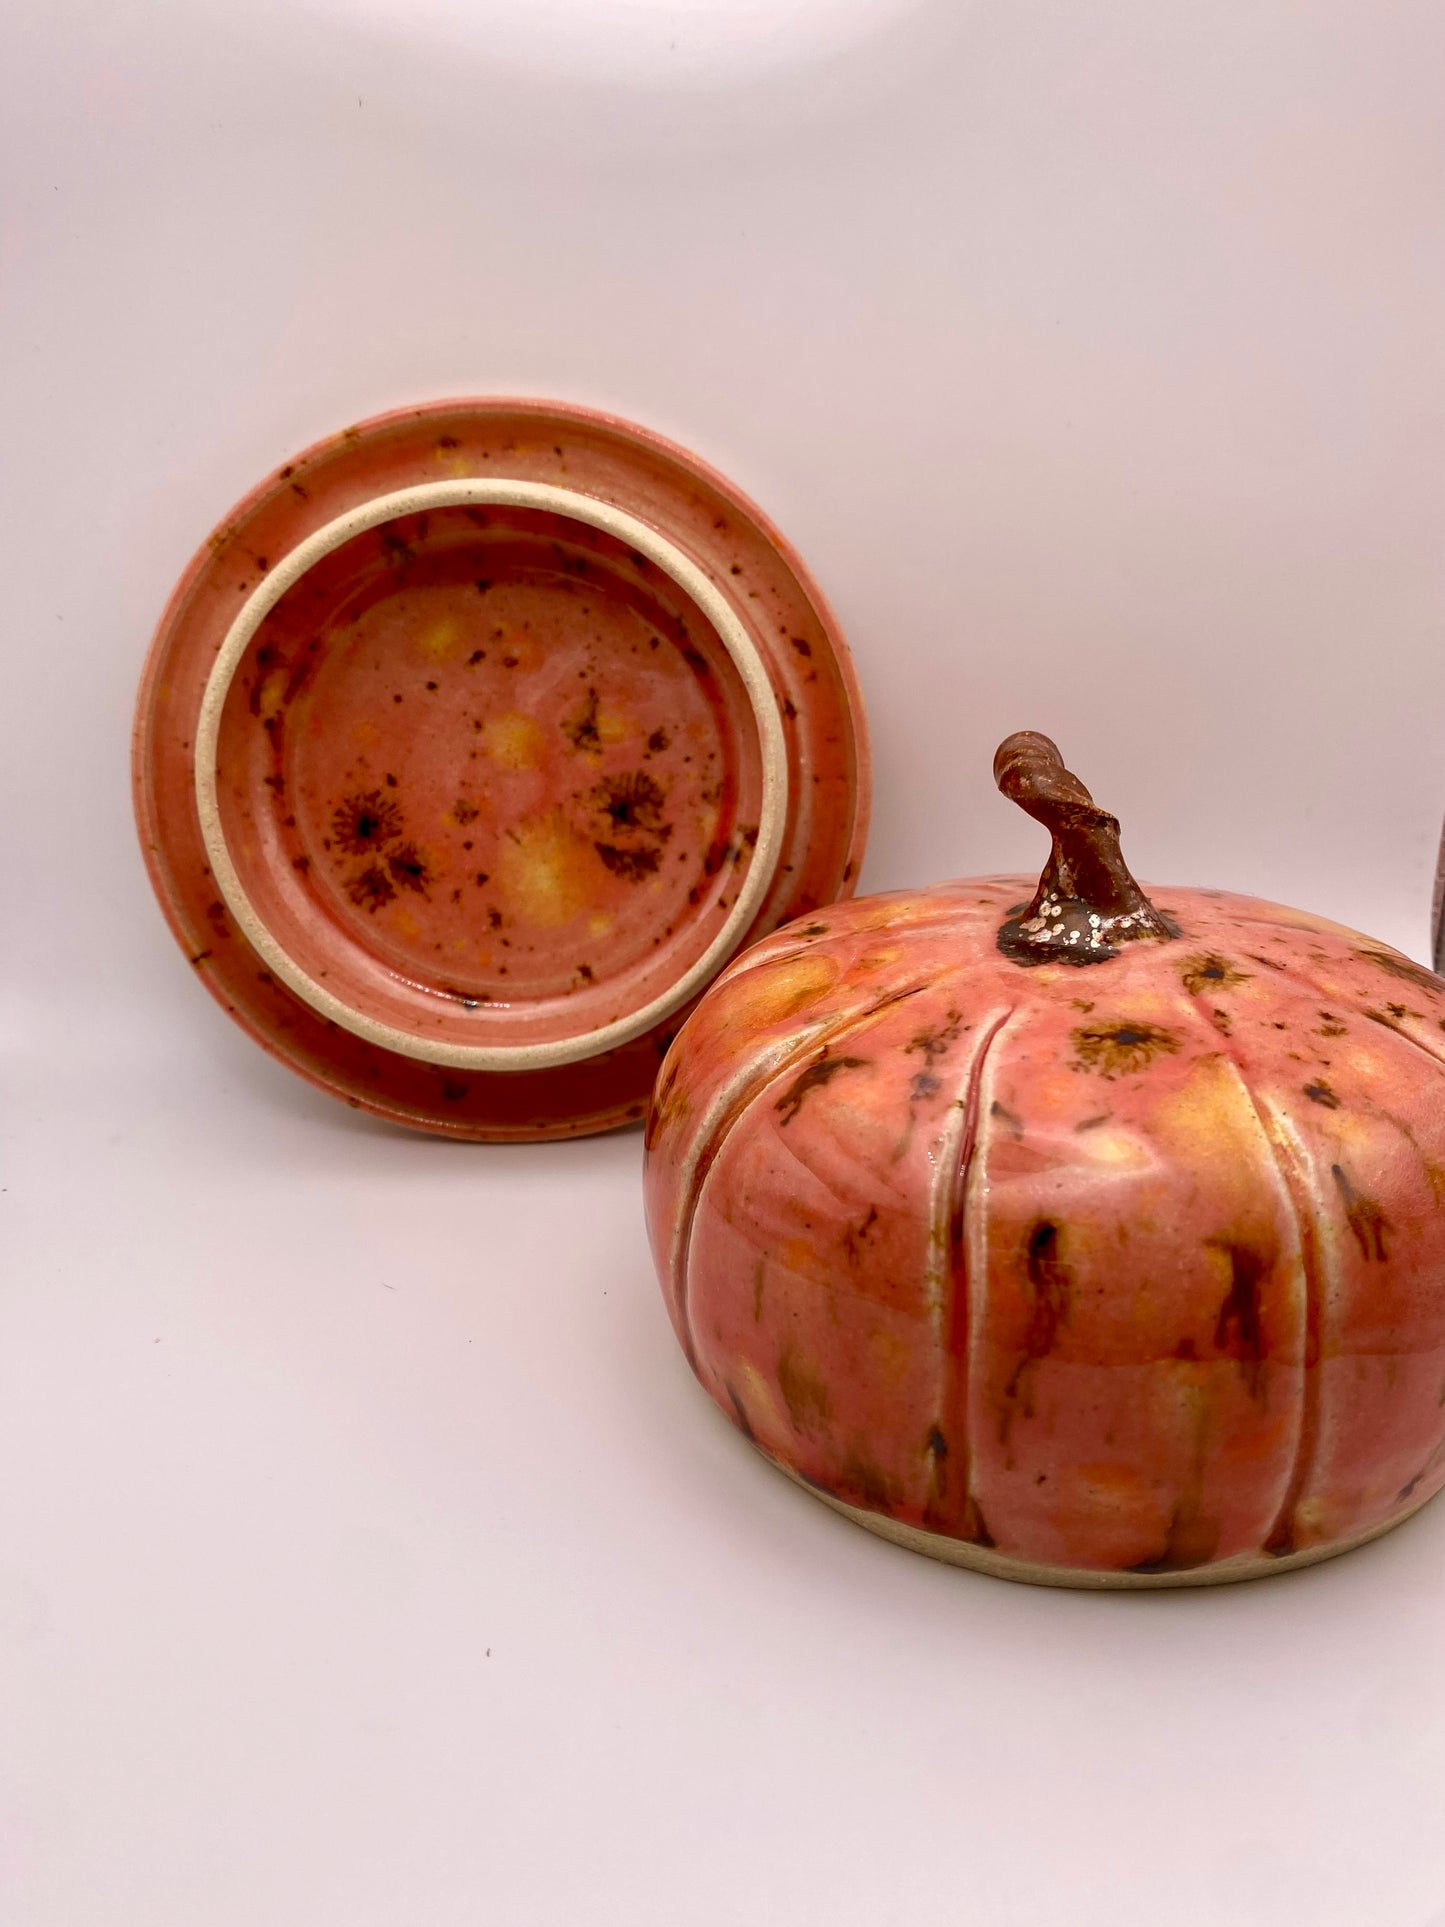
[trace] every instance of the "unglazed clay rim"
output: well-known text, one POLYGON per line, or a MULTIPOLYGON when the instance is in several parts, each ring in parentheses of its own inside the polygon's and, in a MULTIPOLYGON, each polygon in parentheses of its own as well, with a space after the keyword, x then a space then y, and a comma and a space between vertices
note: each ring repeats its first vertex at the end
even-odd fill
POLYGON ((286 556, 247 599, 228 631, 206 683, 195 736, 195 793, 201 832, 220 893, 248 941, 278 978, 317 1012, 363 1040, 409 1058, 454 1069, 521 1072, 591 1059, 647 1033, 701 990, 736 949, 770 886, 780 857, 788 802, 787 756, 779 710, 762 657, 730 604, 695 563, 650 526, 608 502, 556 485, 498 478, 467 478, 398 490, 365 502, 315 531, 286 556), (484 1046, 436 1043, 371 1018, 323 987, 298 964, 255 910, 232 861, 220 819, 216 765, 222 711, 238 666, 260 624, 290 588, 315 564, 359 534, 402 515, 474 503, 531 508, 563 515, 612 535, 656 564, 709 620, 741 677, 758 730, 762 765, 762 791, 758 833, 745 880, 716 935, 695 962, 667 990, 627 1015, 570 1038, 484 1046))
POLYGON ((858 1526, 902 1548, 945 1563, 1016 1583, 1067 1590, 1115 1591, 1195 1588, 1244 1582, 1314 1565, 1349 1552, 1387 1534, 1422 1510, 1438 1494, 1431 1494, 1384 1521, 1338 1541, 1285 1554, 1245 1554, 1202 1566, 1162 1572, 1115 1571, 1041 1564, 1001 1553, 991 1548, 912 1525, 855 1505, 811 1483, 759 1445, 759 1454, 794 1483, 858 1526))

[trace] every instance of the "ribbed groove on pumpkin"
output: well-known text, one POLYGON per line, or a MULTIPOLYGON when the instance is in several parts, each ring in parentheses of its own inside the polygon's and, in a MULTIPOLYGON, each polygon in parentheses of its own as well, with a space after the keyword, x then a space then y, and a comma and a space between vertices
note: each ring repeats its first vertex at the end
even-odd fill
MULTIPOLYGON (((766 938, 729 963, 724 974, 717 980, 719 984, 735 982, 752 970, 792 961, 804 955, 826 954, 842 943, 855 943, 886 937, 908 939, 959 923, 960 901, 950 900, 933 914, 891 927, 843 927, 785 949, 772 949, 773 937, 766 938)), ((977 903, 976 891, 964 894, 976 902, 981 927, 988 927, 990 918, 998 916, 1004 907, 977 903)), ((821 921, 834 908, 848 909, 851 905, 847 899, 842 905, 824 906, 812 914, 811 921, 821 921)), ((1026 879, 1013 879, 1027 896, 1033 886, 1026 879)), ((913 892, 897 892, 899 896, 913 896, 913 892)))
POLYGON ((1395 1024, 1367 1012, 1363 1012, 1367 1019, 1412 1046, 1438 1068, 1445 1067, 1445 1052, 1438 1053, 1428 1047, 1424 1042, 1395 1024))
POLYGON ((968 1242, 970 1182, 977 1159, 983 1084, 988 1061, 997 1038, 1016 1011, 1010 1007, 981 1029, 952 1113, 959 1119, 940 1148, 937 1176, 930 1199, 929 1267, 940 1264, 937 1328, 941 1365, 937 1420, 929 1438, 943 1441, 943 1453, 934 1448, 933 1483, 924 1519, 929 1528, 981 1543, 990 1543, 971 1496, 972 1451, 969 1433, 969 1355, 973 1327, 969 1287, 974 1268, 968 1242), (949 1285, 946 1301, 941 1288, 945 1277, 949 1285))
MULTIPOLYGON (((1235 1071, 1243 1094, 1258 1122, 1276 1168, 1294 1220, 1304 1294, 1304 1335, 1300 1398, 1300 1419, 1290 1468, 1281 1501, 1260 1550, 1282 1556, 1293 1550, 1293 1519, 1300 1495, 1312 1467, 1318 1439, 1318 1375, 1314 1367, 1319 1359, 1323 1290, 1318 1233, 1304 1169, 1304 1148, 1289 1140, 1290 1123, 1253 1092, 1244 1065, 1219 1037, 1210 1042, 1235 1071)), ((1201 991, 1190 999, 1206 1018, 1211 1002, 1201 991)), ((1327 995, 1318 985, 1309 984, 1313 995, 1327 995)))
MULTIPOLYGON (((1438 1052, 1384 1016, 1372 1012, 1358 1000, 1358 992, 1352 989, 1345 994, 1358 1015, 1415 1048, 1436 1068, 1445 1067, 1445 1046, 1438 1052)), ((1275 960, 1270 967, 1316 997, 1344 1002, 1339 988, 1329 989, 1296 961, 1282 962, 1275 960)), ((1278 936, 1279 926, 1260 922, 1256 927, 1278 936)))
POLYGON ((696 1355, 690 1319, 690 1251, 697 1214, 706 1181, 734 1128, 756 1100, 781 1077, 818 1049, 826 1051, 831 1044, 870 1019, 930 987, 927 982, 910 985, 869 1006, 780 1041, 771 1052, 750 1061, 742 1073, 719 1093, 703 1124, 695 1150, 686 1164, 672 1248, 671 1277, 684 1350, 695 1371, 696 1355))
POLYGON ((1300 1498, 1314 1466, 1320 1430, 1320 1397, 1319 1364, 1322 1353, 1322 1319, 1327 1286, 1324 1257, 1306 1169, 1307 1153, 1294 1138, 1290 1121, 1251 1095, 1295 1214, 1305 1292, 1305 1329, 1301 1385, 1301 1411, 1292 1466, 1284 1496, 1261 1550, 1282 1558, 1295 1552, 1294 1524, 1300 1498))

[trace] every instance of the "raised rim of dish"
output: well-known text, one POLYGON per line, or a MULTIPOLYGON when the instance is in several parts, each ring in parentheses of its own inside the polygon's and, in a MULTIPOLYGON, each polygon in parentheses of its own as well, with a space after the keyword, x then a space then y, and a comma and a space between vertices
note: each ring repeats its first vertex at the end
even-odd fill
POLYGON ((232 622, 208 677, 196 726, 194 780, 200 828, 218 890, 248 941, 276 976, 315 1011, 360 1038, 408 1058, 459 1070, 524 1072, 593 1058, 644 1035, 699 993, 738 948, 771 884, 780 858, 788 805, 788 769, 782 719, 763 658, 730 604, 697 564, 647 523, 603 500, 552 484, 504 478, 472 477, 414 486, 370 499, 324 525, 292 549, 251 593, 232 622), (563 516, 612 535, 656 564, 706 617, 739 673, 758 732, 763 782, 758 834, 742 885, 717 933, 689 968, 654 998, 610 1022, 563 1038, 508 1044, 469 1045, 439 1042, 373 1018, 319 983, 284 946, 253 905, 230 854, 221 820, 217 781, 217 752, 222 712, 238 667, 258 628, 278 602, 312 567, 359 534, 410 513, 481 503, 541 510, 563 516))

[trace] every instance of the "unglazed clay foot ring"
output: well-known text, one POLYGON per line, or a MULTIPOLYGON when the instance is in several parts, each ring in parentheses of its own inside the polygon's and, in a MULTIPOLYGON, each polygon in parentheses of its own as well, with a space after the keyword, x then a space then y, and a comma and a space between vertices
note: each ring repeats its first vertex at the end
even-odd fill
POLYGON ((549 484, 497 478, 467 478, 403 489, 374 498, 321 527, 290 552, 249 596, 226 635, 206 683, 195 739, 195 793, 201 831, 220 895, 246 939, 276 977, 319 1014, 368 1042, 411 1059, 463 1070, 524 1072, 591 1059, 646 1034, 703 990, 742 941, 774 877, 784 836, 788 801, 788 767, 781 715, 764 662, 730 603, 696 564, 646 523, 600 499, 549 484), (550 512, 604 531, 657 565, 705 617, 729 655, 743 685, 758 732, 762 779, 758 834, 741 888, 714 937, 685 973, 645 1005, 582 1034, 548 1041, 479 1045, 436 1042, 370 1017, 316 982, 277 939, 248 897, 227 846, 218 801, 217 764, 220 721, 233 678, 257 629, 283 596, 319 561, 362 533, 403 515, 470 504, 496 504, 550 512))

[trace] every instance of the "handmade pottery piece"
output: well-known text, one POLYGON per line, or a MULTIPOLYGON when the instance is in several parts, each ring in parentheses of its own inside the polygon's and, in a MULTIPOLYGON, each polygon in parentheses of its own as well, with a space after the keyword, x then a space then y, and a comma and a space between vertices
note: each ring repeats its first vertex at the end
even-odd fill
POLYGON ((691 1016, 665 1061, 650 1117, 646 1204, 668 1308, 692 1367, 717 1404, 765 1454, 859 1524, 930 1555, 1027 1582, 1096 1587, 1186 1586, 1277 1572, 1359 1545, 1419 1509, 1445 1482, 1445 982, 1387 946, 1301 912, 1213 890, 1140 891, 1119 856, 1118 828, 1040 735, 1006 741, 994 767, 1001 788, 1052 831, 1053 851, 1037 889, 1016 876, 960 882, 841 905, 783 929, 736 961, 691 1016))
POLYGON ((236 510, 193 563, 161 622, 140 696, 135 750, 136 804, 153 883, 193 967, 230 1013, 286 1063, 354 1104, 426 1129, 487 1139, 575 1134, 641 1117, 661 1055, 686 1010, 738 948, 799 913, 851 891, 866 829, 866 754, 860 703, 838 627, 792 552, 753 506, 693 457, 628 424, 550 403, 452 402, 377 418, 291 462, 236 510))

